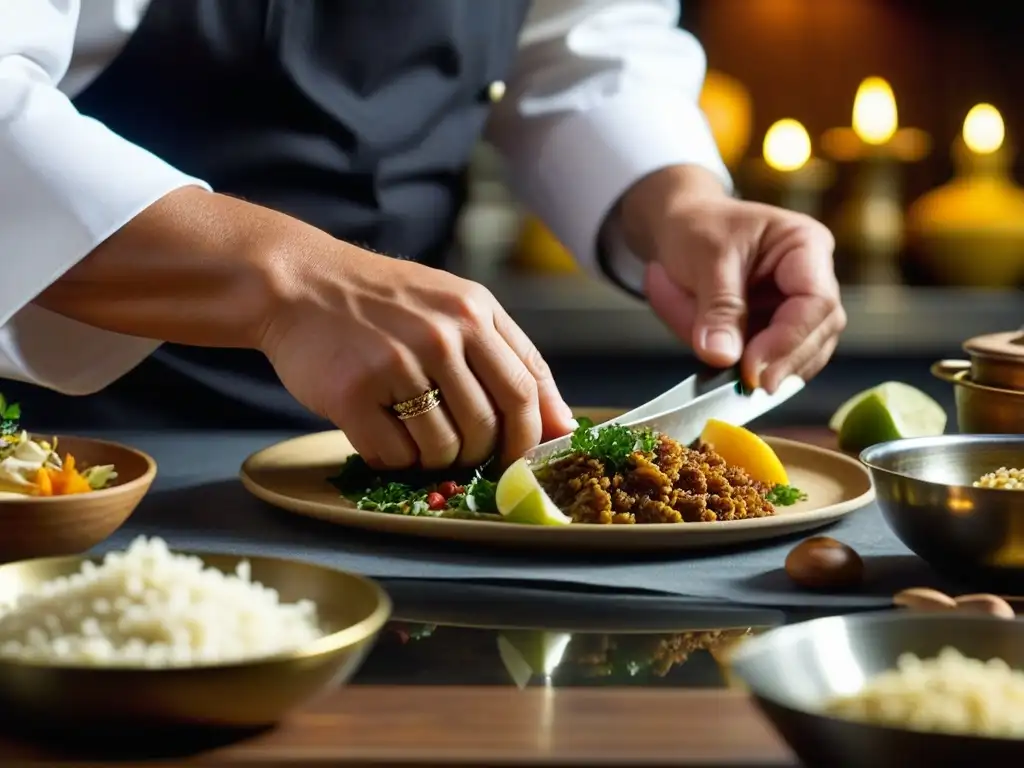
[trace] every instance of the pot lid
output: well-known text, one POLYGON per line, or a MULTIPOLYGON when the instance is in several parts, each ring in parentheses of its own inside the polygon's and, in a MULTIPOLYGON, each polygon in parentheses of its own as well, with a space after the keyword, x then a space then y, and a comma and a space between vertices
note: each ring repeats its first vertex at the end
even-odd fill
POLYGON ((963 350, 969 354, 1018 362, 1024 364, 1024 329, 1021 330, 991 334, 972 338, 963 345, 963 350))

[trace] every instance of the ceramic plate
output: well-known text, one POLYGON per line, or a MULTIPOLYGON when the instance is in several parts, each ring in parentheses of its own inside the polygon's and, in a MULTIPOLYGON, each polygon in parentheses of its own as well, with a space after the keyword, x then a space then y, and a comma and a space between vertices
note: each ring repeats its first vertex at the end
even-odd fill
POLYGON ((829 524, 875 500, 869 473, 857 460, 833 451, 781 438, 765 437, 787 468, 791 484, 807 493, 809 499, 792 506, 778 508, 774 517, 719 522, 642 525, 576 525, 552 527, 442 518, 412 517, 360 510, 341 496, 328 481, 354 449, 341 431, 328 431, 287 440, 255 453, 246 460, 241 471, 242 482, 251 493, 276 507, 346 526, 391 533, 491 545, 577 549, 630 550, 701 549, 759 541, 784 536, 829 524))

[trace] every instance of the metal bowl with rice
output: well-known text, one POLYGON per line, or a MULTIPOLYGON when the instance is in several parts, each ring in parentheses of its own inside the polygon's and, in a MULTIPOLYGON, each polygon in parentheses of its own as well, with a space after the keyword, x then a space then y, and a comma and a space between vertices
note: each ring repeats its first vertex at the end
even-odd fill
MULTIPOLYGON (((1024 757, 1024 739, 983 736, 974 733, 927 730, 927 725, 898 727, 832 715, 835 700, 857 696, 877 676, 896 668, 902 655, 910 653, 921 659, 935 658, 946 648, 954 648, 966 657, 984 662, 996 657, 1015 670, 1024 669, 1024 622, 951 614, 910 614, 892 611, 820 619, 775 629, 742 644, 729 658, 730 672, 754 698, 758 706, 805 765, 832 768, 905 768, 909 765, 955 766, 1011 764, 1024 757)), ((1024 699, 1017 699, 1003 717, 1016 719, 1024 731, 1024 699)))

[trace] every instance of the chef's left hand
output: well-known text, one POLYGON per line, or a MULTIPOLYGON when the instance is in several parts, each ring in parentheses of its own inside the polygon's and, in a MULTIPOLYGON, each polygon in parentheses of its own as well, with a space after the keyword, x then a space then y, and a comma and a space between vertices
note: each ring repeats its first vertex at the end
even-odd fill
POLYGON ((720 368, 740 362, 744 381, 773 391, 789 373, 808 380, 820 371, 828 361, 846 324, 833 262, 834 239, 828 229, 810 217, 787 210, 729 197, 715 175, 697 166, 677 166, 653 173, 633 186, 622 199, 618 211, 628 245, 648 262, 644 287, 651 307, 674 332, 691 343, 699 359, 720 368))

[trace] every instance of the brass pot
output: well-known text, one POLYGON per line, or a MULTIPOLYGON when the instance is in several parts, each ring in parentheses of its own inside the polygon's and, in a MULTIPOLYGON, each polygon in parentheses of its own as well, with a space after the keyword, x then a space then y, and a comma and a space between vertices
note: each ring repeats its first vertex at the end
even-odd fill
POLYGON ((959 360, 944 360, 935 363, 931 368, 932 375, 953 385, 956 404, 959 433, 994 434, 1024 434, 1024 391, 987 386, 975 382, 972 377, 972 362, 959 360))
POLYGON ((978 384, 994 388, 1024 391, 1024 331, 1013 331, 977 337, 966 342, 962 347, 971 359, 971 369, 970 378, 978 384))

